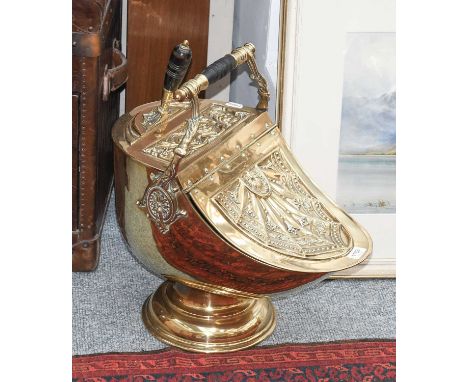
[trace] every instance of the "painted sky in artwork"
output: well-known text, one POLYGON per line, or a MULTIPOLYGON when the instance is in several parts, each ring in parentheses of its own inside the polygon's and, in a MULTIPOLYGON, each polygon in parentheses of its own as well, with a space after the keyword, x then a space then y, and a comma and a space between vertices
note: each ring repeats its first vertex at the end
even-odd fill
POLYGON ((396 107, 395 44, 395 33, 348 33, 345 54, 341 132, 340 137, 340 154, 396 154, 395 111, 396 107))

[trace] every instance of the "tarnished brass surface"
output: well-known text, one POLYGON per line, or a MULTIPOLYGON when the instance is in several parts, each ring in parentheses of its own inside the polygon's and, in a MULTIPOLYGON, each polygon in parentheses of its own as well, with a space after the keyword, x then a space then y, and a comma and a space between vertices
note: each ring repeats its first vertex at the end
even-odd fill
POLYGON ((142 309, 142 317, 146 327, 153 336, 166 343, 190 351, 208 353, 226 352, 244 349, 260 342, 267 338, 273 331, 276 325, 275 310, 268 297, 255 296, 203 283, 168 277, 170 278, 160 286, 157 291, 148 297, 142 309))

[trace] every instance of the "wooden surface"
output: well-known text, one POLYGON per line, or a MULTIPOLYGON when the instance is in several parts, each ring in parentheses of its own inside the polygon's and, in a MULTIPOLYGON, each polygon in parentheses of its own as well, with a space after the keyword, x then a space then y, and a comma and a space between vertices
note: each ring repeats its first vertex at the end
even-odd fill
POLYGON ((153 101, 160 100, 165 70, 173 47, 185 39, 189 40, 193 53, 192 63, 186 78, 190 78, 201 71, 207 65, 208 32, 210 0, 204 0, 191 1, 187 0, 160 0, 156 1, 144 0, 128 0, 128 21, 127 52, 129 77, 126 89, 126 113, 141 104, 153 101))

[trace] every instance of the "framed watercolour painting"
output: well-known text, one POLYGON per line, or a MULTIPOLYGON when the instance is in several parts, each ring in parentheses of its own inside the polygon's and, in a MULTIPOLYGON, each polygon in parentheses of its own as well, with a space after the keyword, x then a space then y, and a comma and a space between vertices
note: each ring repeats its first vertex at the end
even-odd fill
POLYGON ((395 78, 395 33, 371 33, 348 33, 345 54, 338 168, 337 203, 351 213, 359 214, 396 213, 395 186, 396 146, 395 113, 396 101, 395 78))
POLYGON ((372 256, 359 266, 336 273, 334 277, 395 277, 395 230, 396 208, 395 186, 396 162, 396 131, 395 126, 396 104, 395 51, 395 0, 299 0, 287 2, 287 17, 285 41, 283 103, 281 124, 283 133, 292 150, 307 173, 326 193, 368 230, 373 239, 374 249, 372 256))

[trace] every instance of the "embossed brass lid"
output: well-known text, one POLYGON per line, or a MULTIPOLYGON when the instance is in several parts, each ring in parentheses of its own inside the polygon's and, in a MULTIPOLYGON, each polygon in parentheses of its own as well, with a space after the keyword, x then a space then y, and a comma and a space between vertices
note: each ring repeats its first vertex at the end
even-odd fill
MULTIPOLYGON (((231 155, 225 161, 189 187, 184 188, 203 216, 211 225, 215 231, 229 243, 247 255, 259 261, 278 268, 302 272, 331 272, 351 267, 363 261, 372 252, 372 242, 368 234, 363 228, 326 196, 319 189, 302 170, 285 143, 277 126, 258 118, 254 122, 243 128, 242 134, 255 138, 247 145, 235 152, 226 149, 231 155)), ((185 180, 189 168, 181 173, 180 178, 185 180)), ((225 156, 223 149, 218 153, 225 156)), ((197 169, 197 161, 192 165, 197 169)))
MULTIPOLYGON (((284 141, 278 128, 265 112, 235 104, 200 100, 200 128, 188 147, 188 155, 181 162, 177 176, 181 188, 199 212, 202 219, 224 240, 246 255, 274 267, 298 272, 332 272, 351 267, 363 261, 372 252, 372 242, 367 232, 351 217, 326 196, 320 190, 303 171, 284 141)), ((174 149, 180 142, 186 130, 190 111, 184 103, 172 109, 163 133, 151 128, 147 132, 141 126, 144 116, 155 104, 149 104, 133 110, 131 119, 119 129, 114 129, 114 138, 127 153, 136 160, 162 171, 172 159, 174 149)))
POLYGON ((258 71, 254 58, 254 45, 247 43, 211 65, 177 89, 166 101, 163 108, 158 103, 148 104, 135 109, 112 130, 115 143, 132 158, 155 170, 139 205, 164 235, 169 231, 170 225, 187 215, 177 209, 179 197, 188 198, 201 219, 221 238, 243 254, 270 266, 291 271, 326 273, 349 268, 363 261, 372 252, 372 242, 366 231, 322 192, 303 171, 284 141, 277 126, 273 123, 266 112, 269 96, 266 80, 258 71), (247 63, 253 80, 257 80, 259 101, 255 109, 233 103, 199 100, 198 93, 242 63, 247 63))
MULTIPOLYGON (((112 131, 114 142, 125 152, 139 162, 159 170, 164 170, 173 158, 173 150, 177 147, 185 133, 189 119, 191 115, 190 104, 186 102, 176 103, 171 103, 167 119, 164 124, 160 124, 149 128, 145 125, 145 118, 160 102, 153 102, 136 108, 126 115, 127 119, 121 118, 112 131)), ((267 113, 262 113, 253 108, 245 107, 240 107, 236 104, 200 100, 200 114, 199 129, 189 145, 187 157, 182 159, 179 168, 181 172, 203 154, 209 152, 234 135, 244 127, 260 116, 267 113)), ((236 138, 236 144, 240 147, 245 145, 253 138, 242 135, 236 138)), ((217 159, 212 158, 206 164, 207 168, 212 168, 217 159)), ((203 167, 198 175, 202 176, 207 172, 203 167)), ((261 118, 271 124, 271 120, 267 118, 261 118)), ((190 177, 185 180, 190 182, 190 177)))

